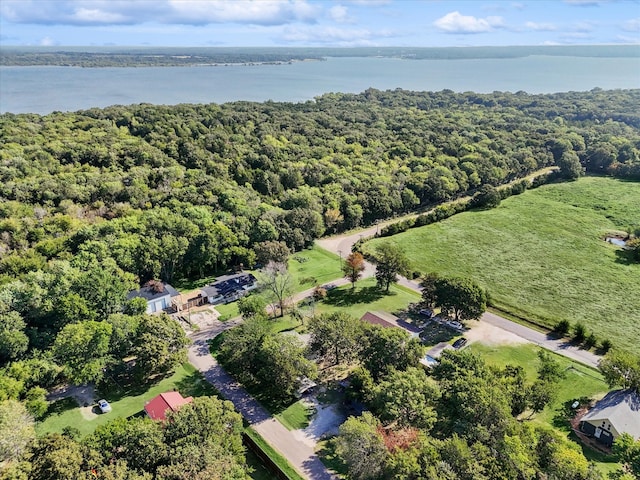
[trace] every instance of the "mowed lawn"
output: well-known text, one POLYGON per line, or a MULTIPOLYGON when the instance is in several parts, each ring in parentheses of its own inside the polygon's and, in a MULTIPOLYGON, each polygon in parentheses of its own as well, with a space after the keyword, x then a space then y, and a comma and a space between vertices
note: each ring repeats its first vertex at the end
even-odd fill
POLYGON ((290 256, 288 264, 288 269, 294 281, 294 291, 297 293, 331 281, 344 276, 341 270, 340 258, 334 254, 314 245, 313 248, 300 251, 295 253, 290 256))
POLYGON ((580 321, 601 340, 609 338, 615 345, 631 350, 639 351, 637 326, 640 322, 640 264, 632 264, 620 249, 604 241, 604 236, 610 232, 640 225, 640 184, 601 177, 585 177, 575 182, 547 185, 507 199, 496 209, 462 213, 439 223, 411 230, 392 237, 372 240, 364 246, 369 252, 380 242, 392 242, 401 245, 411 260, 412 268, 424 272, 436 272, 448 276, 468 276, 487 288, 495 305, 505 310, 552 327, 565 318, 573 324, 580 321))
POLYGON ((392 285, 388 293, 378 289, 374 278, 367 278, 356 283, 356 287, 353 291, 350 284, 329 291, 326 299, 315 304, 315 314, 340 312, 349 314, 357 318, 361 317, 368 311, 384 311, 390 313, 396 313, 406 308, 409 304, 420 300, 419 294, 399 285, 392 285))
POLYGON ((98 426, 119 417, 128 417, 142 411, 146 402, 158 394, 176 389, 184 396, 215 395, 215 391, 211 385, 203 379, 201 374, 190 364, 185 364, 177 368, 172 376, 166 378, 144 390, 127 395, 122 392, 114 392, 113 396, 103 392, 101 398, 108 400, 113 410, 106 414, 98 414, 92 413, 92 406, 82 408, 78 406, 73 399, 63 399, 59 409, 54 403, 53 408, 54 412, 45 417, 43 421, 38 423, 36 429, 39 434, 51 432, 61 432, 66 427, 77 428, 82 436, 92 433, 98 426))

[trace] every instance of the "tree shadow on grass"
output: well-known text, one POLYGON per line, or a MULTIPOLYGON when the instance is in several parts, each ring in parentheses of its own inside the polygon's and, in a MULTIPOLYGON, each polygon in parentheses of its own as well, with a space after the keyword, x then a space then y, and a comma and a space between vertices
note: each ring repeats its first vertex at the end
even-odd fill
POLYGON ((619 249, 615 251, 616 258, 615 262, 619 264, 626 265, 630 265, 638 262, 634 257, 634 252, 631 250, 619 249))
POLYGON ((348 475, 348 469, 346 465, 336 453, 336 443, 334 439, 330 439, 320 443, 317 453, 323 464, 329 469, 341 475, 348 475))
POLYGON ((203 378, 200 372, 196 371, 187 376, 176 383, 176 388, 181 394, 184 397, 193 396, 191 397, 208 396, 219 396, 219 392, 208 382, 203 378))
POLYGON ((78 408, 79 405, 73 397, 67 397, 56 401, 49 404, 48 409, 44 416, 40 419, 41 421, 52 415, 58 415, 62 414, 67 411, 73 409, 78 408))
POLYGON ((392 292, 385 292, 375 286, 372 286, 354 290, 350 289, 337 289, 330 291, 325 299, 323 300, 325 304, 331 305, 337 307, 346 307, 358 304, 366 304, 375 302, 385 296, 396 295, 392 292))

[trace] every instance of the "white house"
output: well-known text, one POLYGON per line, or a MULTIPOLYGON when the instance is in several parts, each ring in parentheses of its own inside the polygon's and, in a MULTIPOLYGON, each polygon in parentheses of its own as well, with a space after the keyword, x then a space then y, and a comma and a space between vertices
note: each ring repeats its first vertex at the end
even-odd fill
POLYGON ((174 289, 171 285, 155 280, 151 280, 138 290, 131 291, 127 296, 127 300, 130 300, 134 298, 144 298, 147 302, 147 308, 146 313, 149 314, 160 312, 172 307, 173 298, 180 296, 179 292, 174 289))

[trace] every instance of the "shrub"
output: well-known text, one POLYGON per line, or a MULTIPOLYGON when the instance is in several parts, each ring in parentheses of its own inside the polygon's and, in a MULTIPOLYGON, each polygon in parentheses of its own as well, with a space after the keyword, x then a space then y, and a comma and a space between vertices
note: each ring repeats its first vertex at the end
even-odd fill
POLYGON ((613 346, 611 341, 608 339, 604 339, 603 341, 602 339, 601 345, 600 347, 603 353, 607 353, 612 347, 613 346))
POLYGON ((584 341, 587 335, 586 327, 582 323, 578 322, 574 327, 574 337, 573 337, 576 342, 581 343, 584 341))
POLYGON ((569 332, 570 328, 570 324, 568 320, 562 320, 555 326, 554 330, 558 335, 563 336, 564 336, 569 332))
POLYGON ((313 293, 313 297, 316 301, 320 301, 327 297, 327 290, 324 288, 319 286, 315 288, 313 293))
POLYGON ((588 335, 585 341, 585 347, 589 349, 593 347, 597 344, 597 340, 596 336, 592 333, 589 335, 588 335))

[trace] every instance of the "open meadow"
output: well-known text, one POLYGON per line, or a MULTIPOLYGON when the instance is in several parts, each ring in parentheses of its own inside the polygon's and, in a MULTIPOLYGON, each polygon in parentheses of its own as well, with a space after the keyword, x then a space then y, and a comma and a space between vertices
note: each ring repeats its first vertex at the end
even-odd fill
POLYGON ((640 321, 640 264, 633 264, 622 249, 604 241, 606 234, 640 227, 640 184, 601 177, 586 177, 574 182, 546 185, 505 200, 496 209, 465 212, 438 223, 408 231, 389 238, 375 239, 365 244, 365 251, 372 251, 380 242, 392 242, 402 246, 411 261, 412 269, 424 272, 436 272, 448 276, 468 276, 489 290, 492 302, 496 307, 550 327, 565 319, 573 324, 581 322, 601 340, 608 339, 616 346, 637 351, 639 341, 637 326, 640 321))

